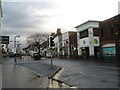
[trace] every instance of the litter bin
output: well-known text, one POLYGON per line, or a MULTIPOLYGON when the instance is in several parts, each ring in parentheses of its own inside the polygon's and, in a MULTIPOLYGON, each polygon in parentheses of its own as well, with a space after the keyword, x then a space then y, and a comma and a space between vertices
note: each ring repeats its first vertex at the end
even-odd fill
POLYGON ((33 57, 35 61, 36 60, 41 60, 41 55, 37 54, 39 53, 34 53, 33 57))

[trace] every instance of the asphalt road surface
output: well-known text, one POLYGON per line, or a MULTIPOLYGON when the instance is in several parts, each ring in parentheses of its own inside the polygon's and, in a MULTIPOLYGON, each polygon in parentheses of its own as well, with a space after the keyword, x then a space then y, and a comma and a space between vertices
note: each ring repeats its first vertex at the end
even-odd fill
MULTIPOLYGON (((63 81, 69 85, 75 86, 81 88, 118 88, 120 82, 118 80, 118 69, 117 67, 105 66, 101 66, 101 64, 100 63, 85 61, 76 60, 60 59, 53 59, 54 66, 55 65, 61 67, 65 68, 64 69, 64 70, 59 79, 62 81, 63 81)), ((39 62, 45 63, 49 63, 49 59, 44 59, 46 60, 42 60, 39 62)))
MULTIPOLYGON (((118 68, 116 67, 106 66, 102 66, 102 64, 97 62, 98 63, 94 62, 86 61, 76 60, 72 59, 74 60, 62 59, 58 59, 54 58, 53 61, 53 65, 64 68, 64 70, 60 76, 59 80, 63 81, 66 84, 80 88, 118 88, 120 85, 118 79, 118 68)), ((46 58, 44 58, 41 60, 35 61, 29 58, 29 57, 25 57, 23 61, 22 60, 18 60, 18 62, 37 62, 39 65, 39 63, 43 63, 50 64, 50 59, 46 58)), ((13 63, 13 62, 12 58, 11 60, 6 59, 4 62, 7 63, 13 63)), ((35 69, 35 64, 34 67, 35 69)))

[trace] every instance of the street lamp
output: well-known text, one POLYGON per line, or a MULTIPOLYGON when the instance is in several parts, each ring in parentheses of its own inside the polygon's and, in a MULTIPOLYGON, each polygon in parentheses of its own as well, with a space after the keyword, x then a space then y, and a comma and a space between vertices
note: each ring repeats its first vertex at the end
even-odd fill
POLYGON ((14 35, 14 49, 15 55, 14 60, 16 63, 16 54, 17 56, 16 49, 16 38, 19 37, 20 37, 20 35, 16 35, 15 37, 14 35))
POLYGON ((16 52, 16 38, 19 37, 20 37, 20 35, 16 35, 15 37, 14 35, 14 44, 15 54, 16 52))

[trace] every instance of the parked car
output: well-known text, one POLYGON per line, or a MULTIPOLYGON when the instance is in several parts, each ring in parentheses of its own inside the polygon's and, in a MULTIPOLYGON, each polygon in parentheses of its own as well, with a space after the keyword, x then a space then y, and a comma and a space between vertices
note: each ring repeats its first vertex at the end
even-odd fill
POLYGON ((34 54, 38 52, 32 51, 29 52, 29 53, 31 57, 34 57, 34 54))
POLYGON ((14 57, 14 55, 15 57, 14 52, 9 52, 9 57, 14 57))
POLYGON ((14 56, 19 57, 20 54, 15 52, 14 51, 14 56))
POLYGON ((41 60, 41 55, 40 55, 37 53, 33 53, 33 58, 36 60, 41 60))

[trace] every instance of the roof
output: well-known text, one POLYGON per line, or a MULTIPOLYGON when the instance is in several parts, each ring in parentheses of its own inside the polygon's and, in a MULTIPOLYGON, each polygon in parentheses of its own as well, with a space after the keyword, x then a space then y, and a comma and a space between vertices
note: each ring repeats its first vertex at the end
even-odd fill
POLYGON ((77 31, 68 31, 63 33, 62 34, 62 35, 66 33, 73 32, 73 33, 77 31))
POLYGON ((101 22, 102 23, 108 22, 114 20, 112 21, 118 20, 116 21, 120 21, 119 19, 120 15, 119 13, 118 15, 116 15, 112 17, 101 22))
POLYGON ((75 27, 76 28, 85 24, 89 22, 102 22, 100 21, 93 20, 89 20, 75 27))

